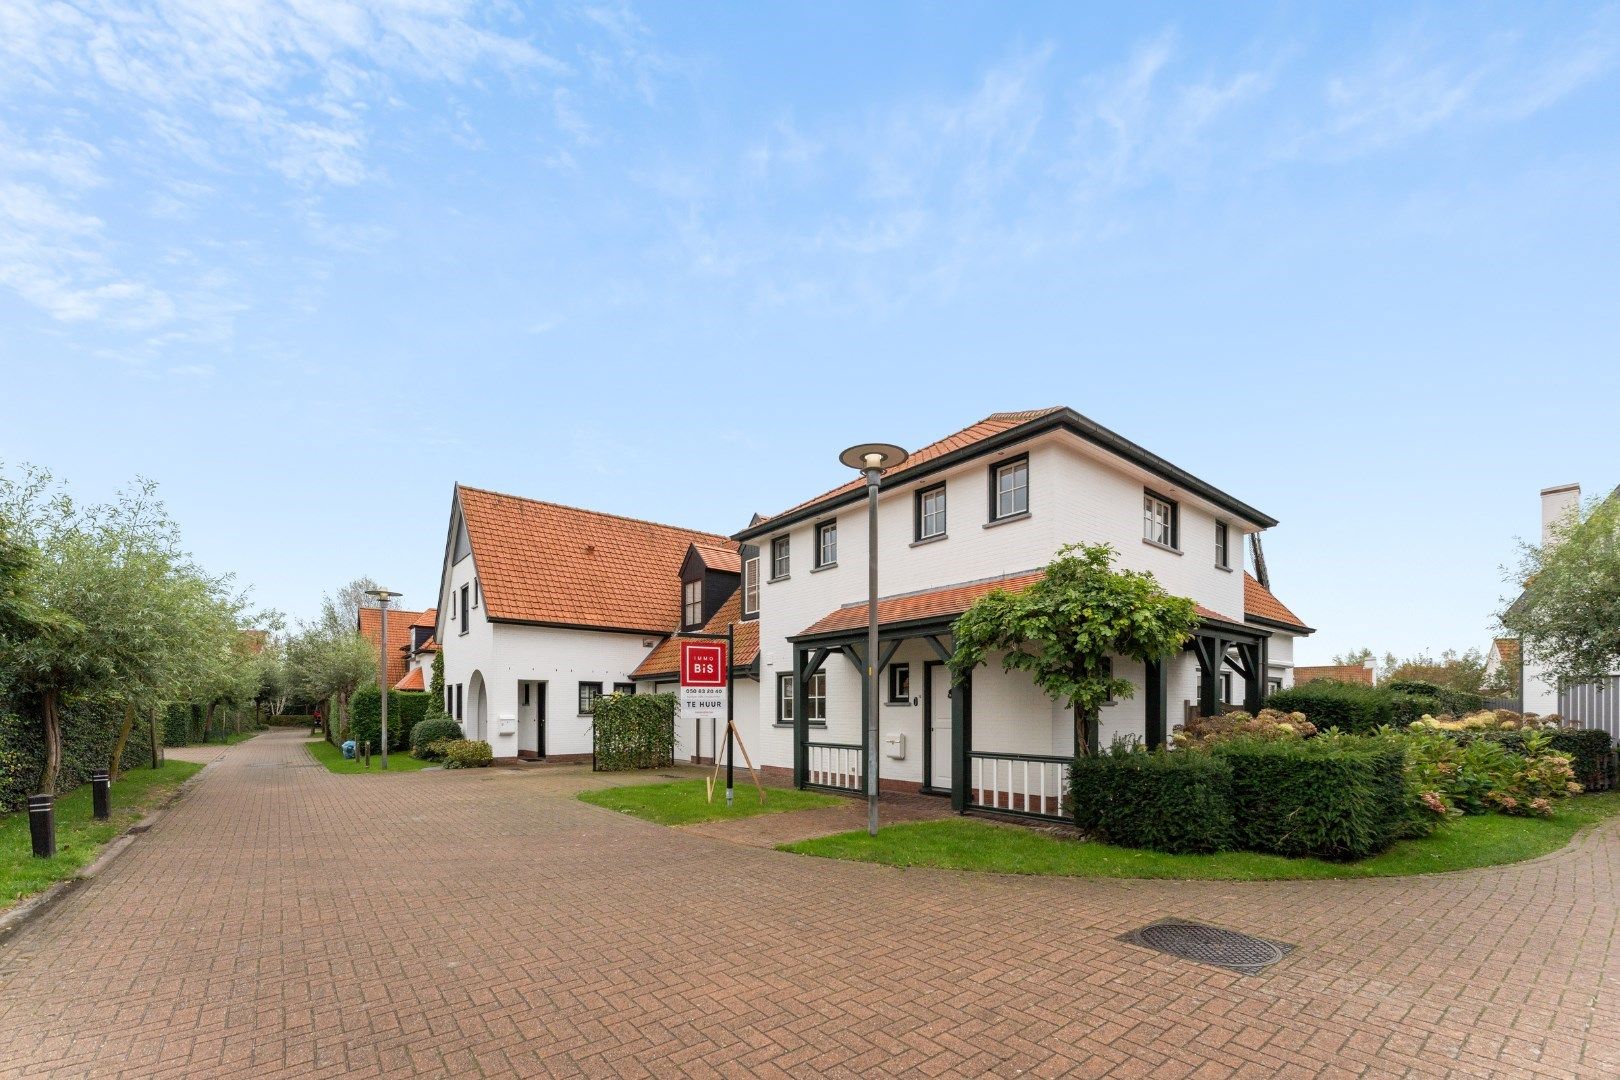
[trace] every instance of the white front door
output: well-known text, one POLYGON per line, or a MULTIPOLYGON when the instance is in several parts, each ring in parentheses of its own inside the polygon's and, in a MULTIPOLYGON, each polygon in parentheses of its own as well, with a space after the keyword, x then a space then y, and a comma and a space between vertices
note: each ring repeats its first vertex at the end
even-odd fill
POLYGON ((942 664, 929 664, 928 669, 928 716, 930 767, 929 779, 932 787, 947 790, 952 784, 952 733, 951 680, 949 670, 942 664))

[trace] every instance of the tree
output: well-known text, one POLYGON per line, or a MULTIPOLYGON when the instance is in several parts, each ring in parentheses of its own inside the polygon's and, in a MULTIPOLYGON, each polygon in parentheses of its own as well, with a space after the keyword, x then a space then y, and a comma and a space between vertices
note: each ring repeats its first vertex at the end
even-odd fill
POLYGON ((336 591, 323 597, 321 614, 317 625, 330 636, 356 632, 358 627, 358 612, 363 607, 378 607, 378 601, 366 593, 379 588, 376 582, 368 577, 361 577, 353 580, 336 591))
MULTIPOLYGON (((334 699, 338 710, 338 735, 340 739, 347 733, 349 717, 349 701, 356 689, 375 680, 377 656, 371 644, 354 631, 332 635, 319 627, 310 627, 290 643, 288 652, 290 676, 299 693, 312 700, 334 699)), ((323 727, 329 740, 332 734, 331 717, 323 717, 323 727)))
POLYGON ((446 717, 444 706, 444 667, 443 650, 435 651, 431 667, 431 676, 429 684, 430 696, 426 709, 425 719, 438 719, 446 717))
POLYGON ((1370 660, 1376 661, 1375 653, 1369 648, 1363 647, 1342 654, 1338 654, 1332 657, 1332 664, 1340 666, 1361 666, 1370 660))
POLYGON ((1381 681, 1422 681, 1463 693, 1478 694, 1482 692, 1486 662, 1483 652, 1477 649, 1470 649, 1460 653, 1453 649, 1443 650, 1437 659, 1425 652, 1404 660, 1397 660, 1394 656, 1387 657, 1380 677, 1381 681))
POLYGON ((1062 547, 1039 581, 1017 594, 997 589, 978 599, 954 624, 955 651, 947 664, 958 679, 983 662, 990 652, 1001 652, 1003 670, 1025 670, 1047 694, 1074 710, 1076 750, 1084 752, 1093 745, 1098 711, 1109 699, 1132 696, 1134 684, 1113 673, 1112 657, 1161 662, 1178 654, 1199 625, 1194 601, 1167 593, 1151 573, 1113 569, 1115 553, 1109 544, 1073 545, 1062 547))
POLYGON ((1620 666, 1620 500, 1611 496, 1551 528, 1547 542, 1539 546, 1521 542, 1519 565, 1507 578, 1522 583, 1523 592, 1500 612, 1497 620, 1506 632, 1520 638, 1526 657, 1544 666, 1553 681, 1571 684, 1599 682, 1620 666))

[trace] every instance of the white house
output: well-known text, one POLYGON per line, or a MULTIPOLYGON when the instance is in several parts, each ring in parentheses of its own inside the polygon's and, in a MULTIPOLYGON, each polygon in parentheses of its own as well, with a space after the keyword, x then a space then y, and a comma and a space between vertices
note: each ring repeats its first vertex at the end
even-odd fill
MULTIPOLYGON (((586 759, 591 754, 591 709, 604 693, 635 691, 635 672, 669 633, 684 628, 681 581, 694 547, 736 558, 737 544, 722 536, 460 486, 454 490, 442 568, 435 638, 444 655, 445 708, 470 738, 488 740, 496 758, 586 759)), ((722 570, 712 581, 702 574, 693 626, 708 624, 724 601, 722 570)), ((740 567, 730 571, 732 592, 736 590, 740 567)))
MULTIPOLYGON (((1203 625, 1185 653, 1162 665, 1117 661, 1116 673, 1136 684, 1136 693, 1106 707, 1093 739, 1102 746, 1121 735, 1160 745, 1183 716, 1184 702, 1212 713, 1223 696, 1256 708, 1268 688, 1290 683, 1293 636, 1312 632, 1242 566, 1246 539, 1276 523, 1272 518, 1066 407, 997 414, 921 449, 884 475, 879 503, 881 736, 880 788, 948 793, 959 810, 974 805, 1041 814, 1060 812, 1067 764, 1075 752, 1074 718, 1020 673, 1005 674, 994 660, 953 688, 943 661, 951 652, 950 624, 978 597, 993 589, 1027 586, 1065 543, 1107 541, 1118 553, 1121 567, 1151 571, 1167 589, 1196 601, 1203 625)), ((868 616, 865 484, 859 478, 752 525, 734 537, 760 551, 758 678, 762 687, 755 759, 792 772, 799 785, 864 791, 862 667, 868 616)))

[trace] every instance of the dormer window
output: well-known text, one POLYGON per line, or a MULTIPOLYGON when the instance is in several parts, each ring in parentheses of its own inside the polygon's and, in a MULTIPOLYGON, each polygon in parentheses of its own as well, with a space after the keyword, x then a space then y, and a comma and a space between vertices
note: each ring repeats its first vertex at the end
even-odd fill
POLYGON ((703 584, 701 579, 684 583, 683 588, 683 627, 689 629, 701 625, 703 609, 703 584))
POLYGON ((760 561, 757 556, 746 560, 744 565, 742 610, 745 615, 757 613, 759 608, 759 581, 760 561))

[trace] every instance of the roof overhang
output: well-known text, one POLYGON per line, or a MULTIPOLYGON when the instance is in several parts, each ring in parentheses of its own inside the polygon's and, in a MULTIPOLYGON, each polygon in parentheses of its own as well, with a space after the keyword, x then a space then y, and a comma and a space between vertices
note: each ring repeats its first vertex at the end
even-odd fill
POLYGON ((1246 615, 1244 622, 1300 636, 1312 635, 1316 629, 1307 626, 1290 624, 1256 615, 1246 615))

